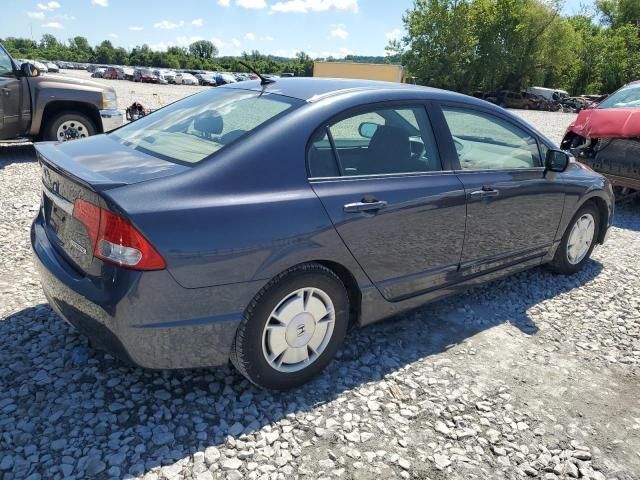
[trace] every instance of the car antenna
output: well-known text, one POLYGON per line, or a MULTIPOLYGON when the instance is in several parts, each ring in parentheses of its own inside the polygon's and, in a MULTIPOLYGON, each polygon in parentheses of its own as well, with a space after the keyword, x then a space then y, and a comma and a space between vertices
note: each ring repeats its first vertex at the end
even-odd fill
POLYGON ((256 70, 248 64, 242 61, 238 61, 238 62, 260 78, 261 82, 259 83, 262 85, 267 85, 273 83, 275 83, 275 80, 265 77, 262 75, 256 70))

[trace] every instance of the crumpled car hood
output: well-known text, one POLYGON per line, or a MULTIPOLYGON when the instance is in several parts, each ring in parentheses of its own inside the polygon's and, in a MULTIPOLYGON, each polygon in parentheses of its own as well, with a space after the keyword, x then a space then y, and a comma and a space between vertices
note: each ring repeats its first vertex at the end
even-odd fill
POLYGON ((599 109, 595 108, 582 110, 574 122, 569 126, 569 130, 583 137, 598 138, 629 138, 640 137, 640 108, 621 108, 599 109))

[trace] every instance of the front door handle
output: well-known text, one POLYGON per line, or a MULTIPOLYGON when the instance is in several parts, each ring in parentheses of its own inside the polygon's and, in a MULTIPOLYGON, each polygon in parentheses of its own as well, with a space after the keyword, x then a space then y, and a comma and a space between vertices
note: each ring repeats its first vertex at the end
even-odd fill
POLYGON ((3 93, 7 96, 9 95, 11 90, 7 88, 2 88, 3 93))
POLYGON ((378 201, 377 199, 369 198, 364 197, 361 202, 350 203, 343 206, 343 211, 347 213, 354 213, 361 212, 376 211, 386 207, 388 202, 384 201, 378 201))
POLYGON ((499 195, 499 190, 496 189, 488 186, 483 186, 480 190, 474 191, 470 193, 471 198, 479 198, 494 197, 499 195))

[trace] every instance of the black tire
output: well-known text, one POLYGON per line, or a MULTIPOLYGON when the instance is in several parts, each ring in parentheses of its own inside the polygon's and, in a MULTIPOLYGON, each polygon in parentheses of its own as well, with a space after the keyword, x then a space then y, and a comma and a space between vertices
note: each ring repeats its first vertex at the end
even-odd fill
POLYGON ((349 299, 345 286, 337 275, 329 269, 317 263, 309 263, 293 267, 274 278, 258 293, 247 308, 237 331, 230 357, 232 363, 240 373, 253 383, 262 388, 284 391, 304 384, 320 373, 334 356, 347 331, 349 320, 349 299), (331 299, 335 312, 333 332, 325 348, 315 360, 306 367, 298 371, 286 373, 278 371, 269 364, 263 353, 263 331, 271 313, 281 301, 293 292, 303 287, 314 287, 323 290, 331 299))
POLYGON ((93 121, 86 115, 82 113, 73 111, 66 111, 58 114, 49 120, 46 124, 44 131, 43 139, 51 141, 60 141, 64 139, 58 138, 57 132, 60 126, 64 124, 65 122, 73 124, 74 121, 81 125, 77 130, 85 137, 96 135, 97 129, 93 121))
POLYGON ((589 202, 581 207, 572 219, 567 228, 557 249, 553 259, 547 266, 551 270, 557 273, 567 275, 571 275, 580 271, 589 260, 591 254, 596 244, 601 220, 598 208, 593 203, 589 202), (594 220, 594 232, 590 247, 582 260, 577 263, 570 263, 568 256, 567 244, 572 230, 576 222, 585 214, 591 214, 594 220))

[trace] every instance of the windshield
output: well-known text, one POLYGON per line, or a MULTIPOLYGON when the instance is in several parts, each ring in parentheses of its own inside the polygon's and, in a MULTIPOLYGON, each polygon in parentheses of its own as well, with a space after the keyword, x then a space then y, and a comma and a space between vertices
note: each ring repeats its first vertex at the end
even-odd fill
POLYGON ((640 84, 636 84, 624 87, 615 92, 599 104, 598 108, 619 108, 640 107, 640 84))
POLYGON ((302 104, 301 100, 278 95, 246 90, 218 88, 191 96, 170 105, 154 113, 122 127, 108 135, 133 148, 163 159, 186 164, 195 164, 207 158, 225 146, 302 104))

